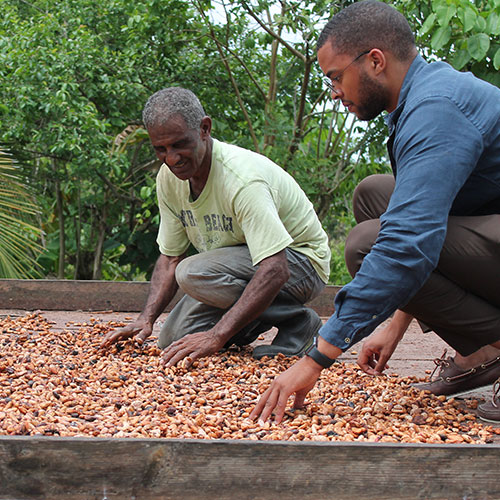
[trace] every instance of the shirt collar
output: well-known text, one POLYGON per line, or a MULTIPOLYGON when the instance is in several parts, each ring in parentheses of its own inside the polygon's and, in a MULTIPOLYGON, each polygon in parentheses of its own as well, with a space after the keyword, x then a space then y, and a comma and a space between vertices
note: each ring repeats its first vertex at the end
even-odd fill
POLYGON ((423 66, 427 64, 421 55, 418 53, 410 66, 405 76, 399 95, 397 106, 395 110, 384 117, 385 122, 389 129, 389 132, 391 135, 404 108, 406 98, 413 83, 416 74, 423 66))

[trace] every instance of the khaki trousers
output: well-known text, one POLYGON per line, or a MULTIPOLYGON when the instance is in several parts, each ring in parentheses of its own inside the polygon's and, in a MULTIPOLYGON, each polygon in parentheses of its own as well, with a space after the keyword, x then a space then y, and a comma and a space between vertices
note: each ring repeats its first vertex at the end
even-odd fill
MULTIPOLYGON (((412 315, 434 332, 463 356, 469 355, 485 345, 493 343, 500 339, 500 214, 483 216, 449 216, 447 234, 437 266, 423 286, 402 310, 412 315)), ((351 231, 346 242, 345 255, 347 267, 353 277, 359 269, 363 259, 370 251, 378 235, 380 228, 379 217, 386 211, 395 183, 394 177, 390 175, 372 175, 363 180, 356 188, 353 199, 353 210, 358 225, 351 231)))

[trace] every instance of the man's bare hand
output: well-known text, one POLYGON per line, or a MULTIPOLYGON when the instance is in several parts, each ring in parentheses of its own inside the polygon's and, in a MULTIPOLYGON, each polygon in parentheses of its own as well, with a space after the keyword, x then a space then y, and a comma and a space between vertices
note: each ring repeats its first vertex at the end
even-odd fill
POLYGON ((294 408, 303 408, 305 397, 315 385, 323 368, 313 360, 306 355, 297 362, 276 378, 262 396, 250 415, 251 419, 259 418, 259 421, 266 422, 273 412, 277 423, 281 422, 285 411, 288 399, 291 394, 295 393, 294 408))
POLYGON ((371 375, 381 375, 383 371, 387 368, 387 362, 391 357, 402 338, 413 318, 412 316, 402 311, 397 310, 389 324, 385 328, 375 331, 371 336, 366 339, 358 356, 357 362, 363 371, 371 375))
POLYGON ((100 347, 105 348, 120 340, 124 340, 135 336, 135 340, 141 344, 152 334, 153 326, 150 322, 139 318, 134 322, 122 328, 110 332, 106 335, 101 343, 100 347))
POLYGON ((180 361, 185 358, 190 358, 183 366, 187 368, 191 365, 194 360, 216 353, 224 347, 224 342, 217 338, 212 331, 205 331, 187 335, 169 345, 163 352, 162 357, 162 365, 167 367, 176 365, 180 361))
POLYGON ((388 367, 387 362, 392 355, 399 342, 400 338, 394 335, 386 328, 374 333, 364 341, 363 345, 357 359, 357 362, 361 369, 368 374, 376 376, 381 374, 388 367))

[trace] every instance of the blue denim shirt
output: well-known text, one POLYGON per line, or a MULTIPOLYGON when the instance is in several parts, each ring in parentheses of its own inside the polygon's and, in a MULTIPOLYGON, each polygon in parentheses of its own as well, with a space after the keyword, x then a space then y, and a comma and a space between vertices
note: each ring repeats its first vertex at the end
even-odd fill
POLYGON ((392 166, 397 181, 387 210, 381 218, 381 229, 375 244, 353 280, 338 293, 335 300, 335 312, 321 329, 319 333, 326 341, 344 350, 368 335, 397 309, 405 305, 425 282, 436 265, 444 242, 449 215, 482 215, 500 212, 500 89, 478 79, 471 74, 459 72, 443 62, 428 63, 420 56, 416 56, 404 80, 396 109, 386 117, 392 144, 392 166))

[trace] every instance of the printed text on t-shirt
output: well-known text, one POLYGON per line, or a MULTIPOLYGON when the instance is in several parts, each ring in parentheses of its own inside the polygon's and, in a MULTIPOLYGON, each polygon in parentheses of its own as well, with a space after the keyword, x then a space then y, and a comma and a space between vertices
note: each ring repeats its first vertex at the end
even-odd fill
MULTIPOLYGON (((207 232, 211 231, 234 232, 233 229, 232 217, 227 216, 223 214, 208 214, 203 216, 203 218, 205 225, 205 229, 207 232)), ((183 210, 177 215, 184 227, 190 226, 193 227, 197 226, 197 221, 191 210, 183 210)))

